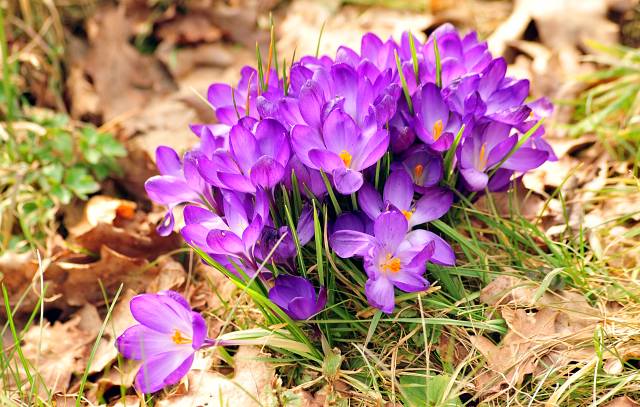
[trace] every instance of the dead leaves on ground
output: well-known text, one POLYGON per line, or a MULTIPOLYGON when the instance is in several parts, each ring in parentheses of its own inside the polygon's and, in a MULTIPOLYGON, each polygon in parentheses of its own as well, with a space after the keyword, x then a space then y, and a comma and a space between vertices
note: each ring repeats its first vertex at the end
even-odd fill
POLYGON ((496 396, 510 389, 519 387, 528 374, 535 379, 555 370, 581 366, 598 361, 605 373, 616 375, 622 372, 623 361, 640 356, 637 349, 640 344, 635 336, 639 323, 630 317, 620 304, 613 302, 600 303, 595 307, 588 303, 581 293, 564 290, 539 292, 539 284, 527 279, 502 274, 482 290, 479 300, 488 306, 488 313, 497 312, 505 321, 509 330, 500 343, 496 344, 485 336, 470 336, 469 341, 487 361, 486 367, 475 379, 476 395, 483 399, 496 396), (594 341, 594 331, 600 332, 601 343, 597 350, 594 341))

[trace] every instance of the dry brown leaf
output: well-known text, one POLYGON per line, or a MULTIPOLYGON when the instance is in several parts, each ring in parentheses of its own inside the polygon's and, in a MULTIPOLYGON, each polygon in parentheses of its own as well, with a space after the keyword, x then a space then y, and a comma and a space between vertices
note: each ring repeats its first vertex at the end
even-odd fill
POLYGON ((72 306, 82 306, 86 303, 97 303, 104 300, 104 296, 98 280, 100 280, 108 296, 114 296, 120 285, 124 283, 124 289, 132 289, 138 292, 144 290, 160 271, 155 267, 149 268, 147 259, 138 259, 125 256, 114 251, 106 246, 102 246, 100 253, 100 260, 89 264, 80 264, 64 262, 58 262, 54 265, 68 273, 66 279, 56 285, 55 292, 64 294, 63 298, 66 303, 72 306))
POLYGON ((220 29, 215 26, 207 14, 198 10, 194 10, 188 14, 180 15, 173 19, 162 23, 154 30, 154 35, 162 41, 167 41, 174 44, 192 44, 202 42, 210 43, 218 40, 222 38, 222 33, 220 29))
MULTIPOLYGON (((47 398, 47 390, 54 393, 67 391, 73 374, 84 372, 91 351, 90 346, 97 334, 83 332, 78 327, 81 318, 77 316, 64 323, 56 322, 52 325, 48 325, 43 328, 42 336, 38 325, 33 326, 24 334, 22 349, 24 356, 33 366, 37 366, 37 371, 43 382, 38 381, 38 395, 47 398), (40 346, 40 356, 39 363, 36 362, 39 348, 40 346)), ((28 384, 25 373, 19 367, 22 380, 28 384)), ((23 391, 29 388, 23 387, 23 391)), ((22 366, 20 361, 17 365, 22 366)))
POLYGON ((90 198, 84 205, 80 204, 75 204, 72 211, 68 210, 65 214, 64 224, 70 234, 74 236, 79 236, 89 231, 102 222, 112 225, 117 216, 124 217, 129 219, 133 218, 137 204, 134 202, 117 199, 101 195, 97 195, 90 198))
POLYGON ((239 406, 248 407, 258 406, 246 392, 250 394, 258 400, 264 401, 265 390, 269 384, 274 372, 266 362, 247 359, 260 356, 260 347, 240 346, 235 358, 236 361, 234 379, 230 380, 219 373, 210 370, 202 371, 191 370, 187 375, 188 385, 188 393, 184 395, 173 395, 157 403, 157 407, 191 407, 201 405, 212 407, 239 406), (219 405, 221 397, 225 406, 219 405))
POLYGON ((151 260, 178 248, 181 246, 181 237, 175 233, 165 237, 158 235, 154 226, 146 233, 135 233, 103 222, 99 222, 96 226, 87 232, 79 236, 69 238, 69 242, 73 245, 93 253, 98 253, 103 245, 122 255, 134 258, 143 258, 151 260))
MULTIPOLYGON (((122 114, 130 114, 143 106, 156 95, 175 90, 176 86, 158 61, 150 56, 143 56, 129 43, 132 27, 124 15, 125 9, 108 6, 99 10, 87 23, 87 34, 90 44, 86 56, 78 55, 71 57, 71 66, 81 69, 84 75, 90 78, 89 82, 100 101, 100 111, 104 121, 108 121, 122 114)), ((96 114, 94 102, 86 112, 82 107, 87 94, 86 83, 80 85, 76 84, 70 90, 80 89, 82 93, 78 94, 78 100, 73 93, 70 97, 74 118, 79 118, 87 114, 96 114)))
POLYGON ((602 407, 640 407, 640 403, 636 402, 627 396, 622 396, 616 398, 609 402, 603 405, 602 407))

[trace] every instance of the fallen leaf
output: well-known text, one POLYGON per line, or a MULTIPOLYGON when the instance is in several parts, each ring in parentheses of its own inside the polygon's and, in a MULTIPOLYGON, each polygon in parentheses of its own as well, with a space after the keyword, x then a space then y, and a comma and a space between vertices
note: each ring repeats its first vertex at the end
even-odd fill
POLYGON ((640 407, 640 403, 636 402, 627 396, 622 396, 616 398, 609 402, 603 405, 603 407, 640 407))
POLYGON ((184 395, 174 395, 158 402, 157 407, 190 407, 204 405, 211 407, 240 406, 247 407, 259 406, 252 398, 264 401, 265 390, 269 384, 274 373, 267 363, 250 359, 260 355, 260 347, 240 346, 235 356, 234 380, 230 380, 219 373, 210 370, 200 371, 191 370, 187 375, 189 386, 188 393, 184 395), (220 400, 223 400, 224 405, 220 406, 220 400))
POLYGON ((74 236, 79 236, 89 231, 101 222, 112 224, 117 216, 124 217, 129 219, 133 218, 136 206, 135 202, 127 201, 113 198, 101 195, 91 197, 84 205, 73 205, 83 210, 80 217, 77 213, 66 211, 64 222, 65 226, 70 234, 74 236))

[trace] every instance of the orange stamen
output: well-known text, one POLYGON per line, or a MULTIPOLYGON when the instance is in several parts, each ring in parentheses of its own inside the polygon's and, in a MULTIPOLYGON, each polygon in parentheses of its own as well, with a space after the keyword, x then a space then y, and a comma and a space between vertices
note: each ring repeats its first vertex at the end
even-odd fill
POLYGON ((411 219, 413 212, 411 211, 407 211, 403 210, 401 211, 403 215, 404 215, 407 220, 407 221, 411 219))
POLYGON ((350 167, 351 161, 352 161, 352 157, 346 150, 342 150, 339 154, 339 156, 345 165, 346 167, 350 167))
POLYGON ((480 171, 485 166, 488 160, 488 156, 485 160, 484 158, 485 152, 485 147, 487 143, 488 142, 484 142, 481 148, 480 155, 479 164, 480 162, 480 171))
POLYGON ((416 179, 419 178, 422 173, 423 169, 423 166, 418 164, 414 168, 414 175, 416 179))
POLYGON ((437 141, 440 137, 442 134, 443 128, 443 124, 441 120, 439 120, 434 124, 433 129, 433 135, 434 141, 437 141))
POLYGON ((398 273, 399 272, 401 268, 401 264, 399 259, 395 258, 391 259, 391 254, 388 254, 386 259, 384 263, 380 267, 384 270, 388 269, 390 271, 394 273, 398 273))
POLYGON ((172 329, 173 335, 169 334, 174 343, 179 345, 192 343, 192 339, 186 336, 181 336, 185 334, 179 330, 175 329, 172 329))

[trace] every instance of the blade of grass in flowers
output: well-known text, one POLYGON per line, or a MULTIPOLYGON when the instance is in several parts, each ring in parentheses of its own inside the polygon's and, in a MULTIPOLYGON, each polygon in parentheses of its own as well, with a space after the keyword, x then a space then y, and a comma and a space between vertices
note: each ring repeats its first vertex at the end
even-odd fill
MULTIPOLYGON (((44 284, 44 278, 43 273, 44 271, 41 258, 40 251, 36 251, 39 265, 38 270, 40 285, 40 292, 38 304, 36 306, 36 310, 38 307, 40 312, 39 335, 38 348, 37 352, 36 363, 34 371, 38 377, 38 368, 40 363, 40 359, 42 347, 42 342, 44 326, 44 296, 46 292, 48 285, 46 287, 44 284)), ((27 405, 31 405, 32 397, 37 386, 32 386, 29 396, 27 405)), ((50 391, 46 388, 45 384, 45 388, 49 394, 49 397, 51 397, 50 391)), ((36 311, 34 310, 32 317, 35 315, 36 311)), ((26 329, 22 331, 25 333, 26 329)))
MULTIPOLYGON (((123 385, 124 381, 124 378, 121 355, 119 353, 117 359, 119 378, 120 376, 120 391, 121 399, 125 399, 127 388, 123 385)), ((111 307, 109 299, 106 291, 101 281, 99 279, 99 284, 105 301, 105 305, 109 308, 111 307)), ((113 338, 117 338, 117 332, 116 334, 115 324, 113 319, 111 319, 111 333, 113 338)), ((101 394, 104 390, 104 386, 100 386, 102 387, 98 393, 101 397, 101 394)), ((108 374, 108 370, 104 372, 106 377, 108 374)))
POLYGON ((294 170, 292 170, 291 179, 292 177, 292 187, 293 205, 294 203, 293 210, 293 216, 298 220, 302 211, 302 200, 298 182, 297 177, 294 170))
MULTIPOLYGON (((9 322, 14 341, 16 345, 19 357, 27 375, 27 379, 31 385, 31 386, 35 386, 34 380, 28 367, 29 365, 22 351, 22 348, 20 344, 20 339, 18 336, 15 326, 12 313, 9 302, 9 298, 6 287, 3 283, 2 285, 2 289, 4 297, 7 314, 8 322, 9 322)), ((19 381, 16 383, 20 383, 19 381)))
MULTIPOLYGON (((84 389, 89 373, 91 365, 103 334, 107 324, 110 318, 118 298, 123 288, 124 284, 121 284, 116 294, 99 333, 90 356, 88 362, 86 369, 80 384, 80 388, 78 391, 78 396, 76 402, 76 407, 79 407, 83 394, 84 389)), ((103 284, 100 282, 101 286, 103 284)))
MULTIPOLYGON (((235 97, 235 91, 233 87, 231 87, 232 98, 234 109, 236 113, 238 121, 239 119, 240 121, 240 115, 237 109, 237 105, 235 97)), ((206 203, 206 200, 205 201, 206 203)))
POLYGON ((285 210, 287 219, 289 224, 289 228, 291 229, 297 251, 297 257, 298 265, 301 276, 307 278, 306 274, 306 270, 302 253, 302 249, 299 240, 295 226, 292 219, 290 211, 288 206, 285 206, 285 210))
POLYGON ((376 310, 373 317, 372 321, 369 327, 368 331, 363 347, 366 348, 372 337, 377 327, 379 322, 382 315, 382 311, 380 310, 376 310))
POLYGON ((319 280, 324 285, 324 265, 322 253, 323 253, 322 246, 322 230, 321 228, 315 201, 313 201, 314 230, 315 231, 314 235, 315 241, 316 257, 319 280))
MULTIPOLYGON (((537 226, 541 220, 543 214, 553 198, 559 193, 564 185, 583 165, 581 162, 576 168, 571 171, 554 191, 545 202, 545 203, 533 225, 537 226)), ((582 223, 579 224, 582 226, 582 223)))
POLYGON ((381 160, 378 160, 377 164, 376 162, 376 167, 374 181, 374 187, 377 191, 378 189, 379 184, 380 172, 381 160))
POLYGON ((457 148, 461 140, 465 127, 464 123, 456 136, 452 145, 445 155, 444 162, 444 185, 449 187, 453 189, 456 186, 450 182, 452 176, 454 172, 453 166, 453 162, 457 148))
POLYGON ((409 32, 409 40, 412 59, 416 82, 416 87, 420 87, 419 69, 418 65, 417 56, 414 40, 414 39, 410 29, 409 32))
POLYGON ((437 39, 435 35, 434 36, 434 42, 433 40, 434 46, 434 51, 436 62, 436 84, 438 88, 442 89, 442 72, 441 61, 439 51, 437 44, 437 39))
MULTIPOLYGON (((270 15, 271 31, 271 40, 273 55, 275 66, 275 70, 276 74, 279 74, 278 70, 278 61, 277 54, 275 37, 273 16, 271 12, 268 14, 270 15)), ((275 78, 277 79, 277 86, 279 89, 279 78, 275 78)))
MULTIPOLYGON (((486 322, 470 321, 465 321, 453 319, 435 317, 433 318, 424 319, 424 324, 436 326, 438 325, 457 326, 482 330, 492 330, 503 334, 507 333, 507 327, 504 319, 494 319, 486 322)), ((422 318, 410 318, 381 318, 378 323, 397 322, 401 322, 411 324, 422 324, 422 318)), ((326 319, 328 320, 319 320, 313 321, 319 324, 333 324, 344 323, 343 319, 332 320, 326 319)), ((363 323, 372 322, 372 319, 359 319, 358 322, 363 323)))
POLYGON ((320 45, 323 32, 325 26, 326 20, 322 24, 319 36, 316 50, 315 57, 318 58, 320 45))
POLYGON ((268 88, 269 80, 270 79, 271 65, 273 58, 273 53, 274 47, 273 40, 274 42, 274 37, 273 24, 271 27, 271 42, 269 48, 269 56, 268 60, 266 77, 264 89, 265 92, 268 88))
POLYGON ((405 77, 404 76, 402 70, 401 62, 396 49, 394 50, 397 67, 399 76, 401 80, 403 90, 408 106, 410 113, 413 118, 414 112, 411 99, 405 77))
POLYGON ((263 92, 265 91, 264 84, 264 77, 262 63, 260 51, 259 46, 257 41, 256 41, 257 63, 257 67, 259 83, 259 94, 261 90, 263 92))
POLYGON ((283 59, 282 73, 283 77, 283 90, 285 98, 287 95, 288 97, 288 81, 286 73, 286 55, 283 59))
POLYGON ((326 175, 322 169, 320 169, 321 174, 325 183, 325 185, 329 194, 336 213, 336 217, 343 213, 342 212, 340 207, 337 201, 333 190, 330 184, 326 175))
MULTIPOLYGON (((322 258, 326 257, 328 262, 335 268, 335 264, 331 256, 336 254, 330 250, 328 242, 328 210, 327 205, 323 206, 324 223, 323 234, 324 250, 322 258)), ((327 303, 330 307, 334 302, 334 298, 335 294, 333 288, 335 285, 335 273, 330 272, 331 268, 327 265, 326 281, 325 286, 327 290, 327 303)), ((325 333, 324 337, 327 341, 328 349, 332 349, 334 347, 333 336, 331 331, 328 326, 325 326, 325 333)), ((321 311, 323 318, 327 318, 328 314, 326 310, 321 311)), ((323 350, 324 348, 324 341, 323 343, 323 350)))

